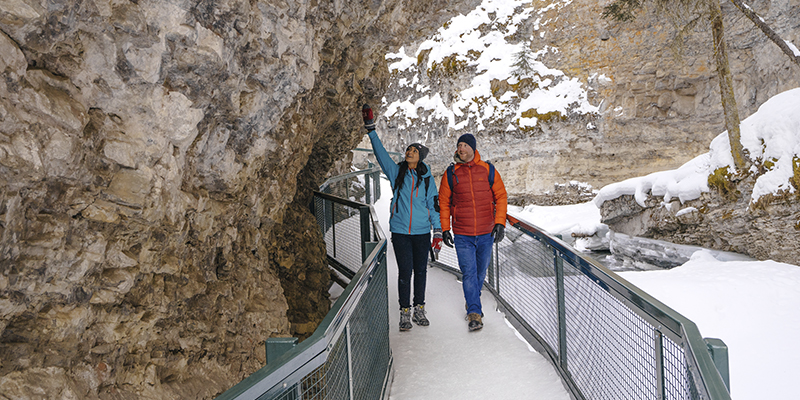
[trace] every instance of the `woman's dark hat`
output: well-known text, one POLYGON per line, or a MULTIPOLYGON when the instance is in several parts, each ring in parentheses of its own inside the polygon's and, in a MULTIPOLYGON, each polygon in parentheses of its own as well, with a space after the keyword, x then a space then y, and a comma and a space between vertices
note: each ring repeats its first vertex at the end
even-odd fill
POLYGON ((423 145, 419 143, 413 143, 408 146, 409 147, 414 147, 418 150, 419 156, 419 161, 422 162, 428 154, 429 153, 429 149, 423 145))

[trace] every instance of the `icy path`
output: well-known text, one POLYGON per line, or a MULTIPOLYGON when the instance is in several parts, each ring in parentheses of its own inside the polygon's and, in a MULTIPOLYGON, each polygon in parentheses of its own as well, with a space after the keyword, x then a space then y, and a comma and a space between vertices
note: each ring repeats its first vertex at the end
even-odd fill
MULTIPOLYGON (((397 295, 397 266, 390 242, 387 251, 388 269, 390 339, 394 360, 394 381, 391 386, 390 399, 397 400, 424 399, 467 399, 490 398, 494 400, 515 399, 569 400, 569 396, 556 372, 548 361, 524 342, 496 309, 496 301, 488 291, 483 290, 484 329, 474 332, 468 332, 461 284, 454 275, 430 266, 427 277, 426 306, 431 325, 427 327, 415 326, 409 332, 399 332, 399 305, 397 295)), ((383 230, 388 231, 388 196, 384 196, 375 205, 383 230)), ((382 193, 392 195, 387 180, 382 179, 382 193)))

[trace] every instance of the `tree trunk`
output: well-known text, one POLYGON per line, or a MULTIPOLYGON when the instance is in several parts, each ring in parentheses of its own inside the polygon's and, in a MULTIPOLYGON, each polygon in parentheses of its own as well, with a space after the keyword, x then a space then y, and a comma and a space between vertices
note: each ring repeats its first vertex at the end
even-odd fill
POLYGON ((793 61, 800 66, 800 54, 795 54, 786 41, 780 38, 780 36, 766 24, 764 20, 760 17, 747 5, 740 0, 729 0, 749 19, 793 61))
POLYGON ((740 122, 733 88, 732 79, 727 53, 726 45, 724 41, 724 32, 722 15, 721 11, 720 0, 709 0, 710 20, 711 20, 714 46, 714 55, 717 66, 717 71, 719 79, 722 106, 724 111, 725 119, 725 124, 728 134, 730 146, 735 168, 739 172, 743 172, 746 164, 743 148, 741 144, 740 122))

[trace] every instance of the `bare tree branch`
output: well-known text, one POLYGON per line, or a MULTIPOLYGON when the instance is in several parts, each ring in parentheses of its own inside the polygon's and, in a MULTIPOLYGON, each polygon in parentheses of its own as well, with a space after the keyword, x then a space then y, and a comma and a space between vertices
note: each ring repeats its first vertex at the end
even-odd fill
POLYGON ((786 42, 764 22, 764 20, 753 11, 752 8, 742 2, 742 0, 729 0, 771 40, 794 62, 800 66, 800 54, 796 54, 786 42))

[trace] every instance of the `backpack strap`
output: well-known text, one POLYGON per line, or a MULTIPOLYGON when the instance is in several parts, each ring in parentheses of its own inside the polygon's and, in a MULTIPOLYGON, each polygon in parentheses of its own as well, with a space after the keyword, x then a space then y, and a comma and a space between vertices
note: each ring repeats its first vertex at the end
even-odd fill
POLYGON ((457 183, 457 179, 454 174, 454 163, 451 163, 446 170, 447 177, 449 186, 452 192, 454 188, 455 180, 457 183))
POLYGON ((490 189, 493 185, 495 177, 495 167, 491 162, 487 161, 485 161, 489 166, 489 170, 488 181, 490 185, 490 189))

